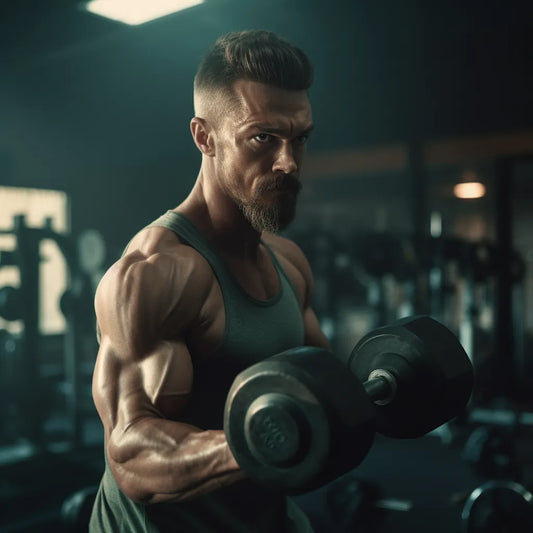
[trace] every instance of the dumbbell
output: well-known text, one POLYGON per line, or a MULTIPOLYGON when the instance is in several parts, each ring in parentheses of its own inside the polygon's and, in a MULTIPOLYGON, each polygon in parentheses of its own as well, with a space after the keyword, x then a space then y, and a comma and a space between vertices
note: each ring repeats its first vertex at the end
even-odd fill
POLYGON ((472 468, 477 475, 487 479, 502 479, 520 481, 522 477, 522 469, 517 456, 515 443, 516 435, 514 428, 479 426, 473 430, 464 445, 461 456, 472 468))
POLYGON ((98 490, 98 486, 88 486, 75 492, 67 497, 62 504, 60 513, 62 529, 65 533, 78 533, 87 531, 93 505, 97 495, 98 490))
POLYGON ((224 415, 224 428, 229 446, 237 461, 250 477, 264 484, 276 486, 290 493, 300 493, 315 489, 357 467, 366 456, 372 445, 376 430, 391 437, 410 438, 422 436, 458 415, 467 403, 472 391, 473 381, 472 365, 456 337, 443 325, 428 317, 413 317, 373 331, 361 339, 350 355, 347 364, 326 350, 313 347, 298 347, 274 356, 247 368, 236 377, 227 396, 224 415))
POLYGON ((404 499, 385 497, 381 488, 373 481, 357 478, 351 475, 347 475, 332 483, 327 489, 325 496, 326 506, 331 522, 342 531, 374 532, 381 531, 382 520, 387 512, 410 512, 413 507, 413 501, 404 499))
POLYGON ((462 509, 461 518, 464 533, 530 533, 533 528, 533 494, 521 484, 511 480, 494 480, 485 483, 472 491, 462 509))
POLYGON ((455 335, 441 323, 427 316, 400 319, 391 325, 376 329, 361 339, 354 348, 348 362, 351 371, 364 383, 365 389, 373 400, 376 413, 376 428, 379 433, 394 438, 416 438, 424 435, 460 414, 470 399, 474 382, 473 368, 469 358, 455 335))

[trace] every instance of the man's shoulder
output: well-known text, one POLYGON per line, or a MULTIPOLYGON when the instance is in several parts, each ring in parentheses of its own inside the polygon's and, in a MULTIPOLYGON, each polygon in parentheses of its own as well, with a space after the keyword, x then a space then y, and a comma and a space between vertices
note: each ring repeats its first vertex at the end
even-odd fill
POLYGON ((199 273, 206 273, 211 271, 207 260, 193 247, 181 240, 179 236, 170 229, 163 227, 154 226, 145 228, 140 231, 132 238, 119 262, 129 265, 139 262, 147 262, 163 269, 171 269, 176 268, 188 270, 193 269, 199 269, 199 273))
POLYGON ((280 257, 287 260, 297 267, 307 262, 304 254, 298 244, 289 238, 274 234, 268 233, 263 233, 262 238, 263 242, 268 245, 278 258, 280 257))
POLYGON ((213 281, 213 272, 205 258, 192 247, 184 243, 170 230, 158 227, 150 227, 142 230, 133 237, 123 255, 105 273, 100 283, 101 286, 112 292, 119 291, 134 298, 140 294, 147 296, 159 297, 159 293, 186 294, 191 287, 195 287, 197 294, 201 294, 203 288, 208 291, 213 281))

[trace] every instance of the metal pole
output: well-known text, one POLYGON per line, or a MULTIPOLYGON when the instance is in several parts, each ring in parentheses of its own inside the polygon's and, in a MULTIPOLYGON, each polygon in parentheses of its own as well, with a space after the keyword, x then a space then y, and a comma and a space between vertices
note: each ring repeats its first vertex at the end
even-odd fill
POLYGON ((38 449, 42 449, 46 446, 43 423, 45 400, 41 397, 42 389, 40 374, 40 350, 39 309, 40 304, 39 283, 39 268, 40 264, 39 241, 33 229, 27 227, 24 215, 17 215, 14 220, 14 229, 17 239, 17 246, 16 251, 20 273, 20 286, 23 314, 22 318, 24 323, 23 345, 21 353, 25 378, 21 385, 23 389, 22 411, 26 421, 30 440, 38 449))

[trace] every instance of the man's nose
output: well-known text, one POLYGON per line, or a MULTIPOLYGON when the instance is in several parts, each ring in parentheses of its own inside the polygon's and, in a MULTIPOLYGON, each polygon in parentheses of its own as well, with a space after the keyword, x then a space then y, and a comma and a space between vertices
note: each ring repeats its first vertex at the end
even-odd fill
POLYGON ((274 162, 273 169, 274 172, 282 172, 286 174, 291 174, 295 173, 298 169, 298 165, 294 156, 294 153, 292 143, 287 141, 281 143, 279 148, 276 153, 276 157, 274 162))

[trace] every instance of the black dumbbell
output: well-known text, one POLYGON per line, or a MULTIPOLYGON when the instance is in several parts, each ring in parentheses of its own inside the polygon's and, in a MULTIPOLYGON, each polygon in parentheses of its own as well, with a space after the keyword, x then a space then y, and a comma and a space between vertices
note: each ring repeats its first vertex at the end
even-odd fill
POLYGON ((325 483, 359 464, 369 451, 374 438, 374 415, 371 403, 362 385, 333 354, 321 349, 310 347, 301 348, 286 351, 250 367, 239 374, 232 385, 226 401, 224 426, 229 445, 240 466, 253 478, 263 483, 281 487, 290 492, 310 490, 325 483))
POLYGON ((515 442, 516 435, 513 428, 481 426, 474 429, 469 436, 464 445, 461 456, 472 468, 477 475, 487 479, 502 479, 520 481, 522 476, 522 469, 517 458, 515 442))
POLYGON ((467 533, 530 533, 533 529, 533 494, 522 485, 514 481, 504 480, 496 480, 487 482, 473 490, 463 507, 461 515, 463 531, 467 533))
POLYGON ((373 442, 376 430, 393 437, 419 437, 455 417, 464 408, 471 394, 473 381, 472 365, 457 339, 447 328, 427 317, 413 317, 370 333, 359 342, 350 357, 348 366, 328 351, 311 347, 302 347, 289 350, 249 367, 237 376, 228 395, 225 408, 224 427, 229 445, 237 461, 252 479, 297 493, 314 489, 357 467, 366 456, 373 442))
POLYGON ((422 436, 460 414, 467 404, 473 390, 473 368, 468 356, 454 334, 446 327, 430 317, 422 316, 399 320, 391 325, 376 329, 362 338, 354 348, 348 362, 350 369, 364 384, 366 390, 373 400, 377 415, 376 424, 379 433, 396 438, 414 438, 422 436))
POLYGON ((79 533, 87 531, 93 506, 98 490, 98 486, 90 486, 78 490, 66 498, 63 502, 61 509, 61 523, 63 527, 62 531, 70 533, 79 533))
POLYGON ((368 480, 357 478, 351 475, 347 475, 329 485, 326 492, 326 505, 330 519, 336 530, 345 531, 370 532, 381 531, 382 520, 387 512, 407 512, 412 510, 414 504, 410 500, 386 497, 380 487, 375 483, 368 480))

